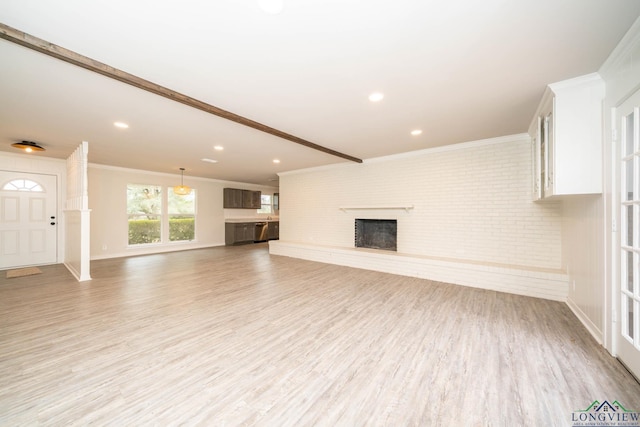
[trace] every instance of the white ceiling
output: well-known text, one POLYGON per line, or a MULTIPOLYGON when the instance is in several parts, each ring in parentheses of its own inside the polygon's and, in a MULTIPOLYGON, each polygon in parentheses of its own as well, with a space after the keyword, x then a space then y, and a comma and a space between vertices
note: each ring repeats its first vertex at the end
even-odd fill
MULTIPOLYGON (((286 0, 283 12, 274 16, 260 10, 257 0, 148 0, 144 1, 116 0, 1 0, 0 22, 176 91, 323 146, 364 159, 455 143, 526 132, 546 84, 596 71, 640 14, 639 0, 286 0), (371 104, 366 97, 375 90, 385 93, 383 102, 371 104), (410 130, 423 129, 421 136, 410 136, 410 130)), ((15 151, 9 144, 25 139, 45 145, 47 152, 35 154, 66 159, 83 139, 90 142, 89 162, 177 174, 185 166, 186 175, 271 185, 279 172, 346 161, 191 108, 79 68, 4 40, 0 40, 0 151, 15 151), (111 125, 116 120, 128 122, 130 129, 120 130, 111 125), (217 164, 203 163, 200 158, 216 158, 217 164), (222 152, 213 151, 214 144, 226 147, 222 152)))

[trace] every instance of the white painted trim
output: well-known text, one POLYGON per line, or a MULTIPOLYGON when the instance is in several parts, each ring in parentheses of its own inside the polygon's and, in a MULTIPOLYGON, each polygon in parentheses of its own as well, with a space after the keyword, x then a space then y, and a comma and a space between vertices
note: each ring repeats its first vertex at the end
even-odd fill
MULTIPOLYGON (((367 164, 376 163, 415 157, 425 155, 444 152, 460 150, 476 147, 505 143, 512 143, 517 142, 530 141, 531 137, 528 133, 522 133, 511 135, 460 143, 430 148, 374 158, 367 159, 363 160, 363 164, 367 164)), ((278 173, 278 176, 284 176, 317 171, 324 171, 356 166, 357 164, 351 163, 340 163, 302 169, 287 171, 278 173)))
MULTIPOLYGON (((620 264, 620 238, 619 226, 615 231, 612 225, 613 221, 619 223, 620 191, 618 184, 620 170, 619 157, 619 141, 614 141, 611 131, 618 128, 616 109, 640 89, 640 79, 634 69, 634 64, 640 64, 636 53, 640 48, 640 16, 632 25, 601 66, 598 71, 605 81, 606 89, 604 108, 610 108, 610 116, 603 114, 603 162, 609 162, 610 175, 603 181, 604 225, 603 229, 605 248, 604 288, 603 293, 604 302, 603 307, 603 345, 612 356, 616 357, 618 352, 618 344, 619 326, 617 322, 619 302, 620 264)), ((607 171, 606 166, 602 171, 607 171)))
POLYGON ((640 42, 640 17, 635 21, 621 40, 613 50, 605 61, 600 67, 599 72, 601 75, 610 73, 621 68, 622 62, 626 59, 628 54, 634 49, 636 44, 640 42))
POLYGON ((364 159, 364 163, 374 163, 409 158, 413 158, 417 156, 468 149, 473 148, 505 143, 513 143, 517 142, 530 141, 532 137, 527 133, 516 134, 479 140, 478 140, 447 145, 420 150, 402 153, 386 156, 368 159, 364 159))
POLYGON ((91 210, 87 209, 72 209, 70 210, 65 210, 66 237, 66 241, 73 250, 66 250, 66 255, 63 263, 78 281, 86 281, 91 280, 90 273, 90 218, 91 210))
POLYGON ((79 272, 72 264, 68 263, 65 261, 63 264, 71 274, 75 277, 77 281, 81 281, 80 278, 81 277, 79 272))
POLYGON ((406 205, 382 206, 383 205, 377 206, 340 206, 339 209, 345 212, 348 210, 404 210, 407 212, 414 209, 416 207, 410 203, 406 205))
POLYGON ((78 282, 88 281, 92 280, 90 276, 87 274, 83 274, 78 271, 72 264, 68 263, 65 261, 63 264, 71 274, 75 277, 78 282))
POLYGON ((15 152, 1 151, 0 156, 4 157, 13 158, 17 160, 24 161, 28 162, 30 164, 36 163, 40 161, 47 162, 57 163, 62 164, 66 164, 66 159, 60 159, 46 156, 37 152, 26 154, 24 152, 14 153, 15 152))
POLYGON ((602 78, 599 73, 595 72, 596 73, 592 73, 561 81, 552 83, 547 86, 553 91, 559 91, 567 88, 571 88, 594 82, 602 82, 602 78))
MULTIPOLYGON (((180 173, 171 173, 159 172, 137 169, 91 163, 88 164, 89 168, 131 173, 139 173, 148 176, 175 177, 180 177, 180 173)), ((235 181, 231 181, 200 177, 188 175, 184 175, 188 180, 220 183, 237 186, 249 186, 257 188, 272 189, 278 189, 278 186, 270 186, 251 183, 247 183, 235 181)))
POLYGON ((128 251, 116 253, 111 253, 107 256, 93 255, 90 260, 97 260, 128 257, 146 255, 150 255, 162 253, 183 251, 216 247, 225 246, 224 242, 214 244, 202 244, 179 246, 176 244, 165 245, 153 247, 146 245, 144 252, 136 249, 138 248, 128 248, 128 251), (149 249, 154 249, 151 251, 147 250, 149 249))
POLYGON ((565 302, 568 295, 568 276, 561 271, 471 262, 463 260, 440 259, 407 254, 389 253, 382 251, 314 245, 279 240, 269 242, 270 255, 279 255, 325 263, 345 266, 425 279, 465 286, 565 302))
MULTIPOLYGON (((90 221, 91 209, 82 209, 80 212, 82 220, 81 225, 82 228, 81 233, 81 247, 80 276, 79 281, 86 281, 91 280, 90 271, 90 221)), ((84 172, 86 175, 86 168, 84 172)))
POLYGON ((599 329, 580 308, 571 298, 567 298, 566 304, 579 320, 591 334, 597 342, 601 345, 603 344, 603 337, 602 333, 599 329))
MULTIPOLYGON (((349 162, 341 162, 343 163, 338 163, 320 166, 294 170, 288 171, 278 172, 277 175, 280 176, 296 175, 296 174, 312 172, 319 171, 333 170, 337 169, 362 165, 357 163, 349 162)), ((363 159, 363 164, 365 161, 363 159)))

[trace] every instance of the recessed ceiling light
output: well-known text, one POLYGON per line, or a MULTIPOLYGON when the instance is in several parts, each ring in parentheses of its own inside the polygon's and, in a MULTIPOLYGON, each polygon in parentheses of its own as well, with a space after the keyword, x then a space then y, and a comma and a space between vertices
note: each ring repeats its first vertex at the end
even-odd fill
POLYGON ((265 13, 275 15, 281 13, 284 7, 284 0, 258 0, 258 4, 261 10, 265 13))
POLYGON ((220 151, 224 150, 224 147, 219 145, 217 145, 213 147, 214 149, 215 150, 220 151))
POLYGON ((422 134, 422 130, 418 129, 411 131, 411 135, 416 136, 417 136, 422 134))
POLYGON ((375 92, 371 94, 370 94, 368 98, 371 102, 377 102, 381 101, 384 97, 384 94, 379 92, 375 92))
POLYGON ((130 127, 129 126, 127 123, 121 122, 114 122, 114 126, 122 129, 126 129, 130 127))
POLYGON ((275 159, 274 158, 273 163, 277 164, 280 163, 280 160, 278 159, 275 159))
POLYGON ((212 159, 206 158, 202 158, 201 161, 211 163, 216 163, 219 161, 212 159))

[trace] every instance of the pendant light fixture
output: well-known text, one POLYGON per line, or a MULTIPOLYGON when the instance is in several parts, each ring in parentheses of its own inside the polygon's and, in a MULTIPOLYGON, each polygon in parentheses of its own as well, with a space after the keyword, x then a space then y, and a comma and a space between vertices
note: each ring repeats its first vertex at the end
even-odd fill
POLYGON ((180 167, 181 173, 181 185, 177 186, 174 186, 173 189, 174 193, 178 195, 186 195, 190 194, 191 190, 192 189, 188 186, 184 186, 184 174, 185 168, 180 167))

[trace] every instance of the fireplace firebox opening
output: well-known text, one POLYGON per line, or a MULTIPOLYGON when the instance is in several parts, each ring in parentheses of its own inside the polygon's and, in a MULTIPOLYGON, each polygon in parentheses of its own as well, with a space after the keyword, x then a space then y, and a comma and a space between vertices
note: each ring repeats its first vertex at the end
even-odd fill
POLYGON ((393 251, 397 251, 397 220, 391 219, 355 219, 355 247, 386 250, 393 251))

